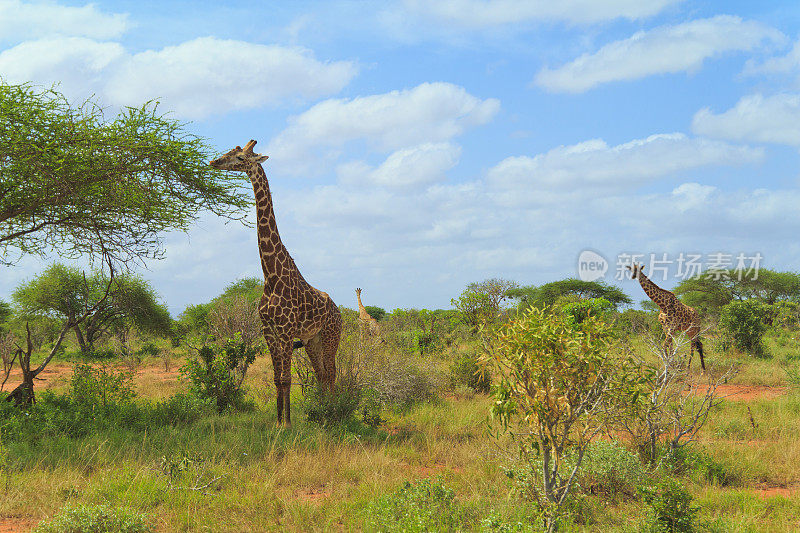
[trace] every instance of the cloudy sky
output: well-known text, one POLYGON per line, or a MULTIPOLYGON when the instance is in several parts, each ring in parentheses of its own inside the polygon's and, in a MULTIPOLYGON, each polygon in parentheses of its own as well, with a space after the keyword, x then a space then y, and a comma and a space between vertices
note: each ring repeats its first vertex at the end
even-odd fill
MULTIPOLYGON (((467 283, 498 276, 533 285, 577 275, 579 253, 590 249, 608 260, 607 281, 618 283, 638 301, 645 296, 634 282, 614 280, 621 254, 642 254, 646 265, 655 257, 669 268, 662 285, 672 287, 680 274, 679 257, 695 256, 707 268, 761 255, 760 267, 797 271, 800 257, 800 6, 796 1, 584 0, 451 0, 236 2, 146 0, 109 2, 0 0, 0 75, 8 82, 60 83, 61 91, 78 100, 92 94, 111 108, 159 98, 162 107, 223 152, 252 138, 270 158, 266 164, 281 236, 307 280, 344 305, 355 306, 354 287, 362 287, 367 306, 445 308, 467 283)), ((206 216, 190 232, 165 235, 166 258, 141 269, 176 315, 188 304, 208 301, 238 277, 261 275, 254 229, 206 216)), ((7 299, 14 287, 58 258, 26 259, 0 276, 0 297, 7 299)))

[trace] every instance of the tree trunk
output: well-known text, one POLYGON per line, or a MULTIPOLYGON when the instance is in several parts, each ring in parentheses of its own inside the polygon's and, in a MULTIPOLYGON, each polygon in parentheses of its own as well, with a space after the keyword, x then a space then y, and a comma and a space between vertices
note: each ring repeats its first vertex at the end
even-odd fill
POLYGON ((76 324, 73 328, 75 332, 77 341, 79 345, 82 354, 87 354, 89 350, 79 325, 76 324))
POLYGON ((35 374, 29 371, 27 372, 23 372, 23 382, 8 394, 5 401, 12 402, 12 400, 17 407, 24 407, 35 403, 35 399, 33 387, 33 381, 35 374))

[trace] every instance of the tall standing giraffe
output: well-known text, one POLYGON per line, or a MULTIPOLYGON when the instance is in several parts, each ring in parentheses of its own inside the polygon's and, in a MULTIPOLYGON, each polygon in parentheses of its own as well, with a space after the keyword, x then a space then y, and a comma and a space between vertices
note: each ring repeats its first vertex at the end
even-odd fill
POLYGON ((701 326, 699 315, 695 309, 682 303, 674 293, 659 287, 643 274, 644 265, 634 263, 634 265, 625 267, 632 272, 632 279, 637 279, 647 296, 658 306, 661 311, 658 318, 666 337, 664 348, 667 352, 672 350, 673 337, 681 332, 685 332, 691 343, 689 363, 690 366, 695 347, 699 353, 702 370, 705 370, 703 345, 699 337, 701 326))
POLYGON ((368 313, 362 303, 361 296, 362 288, 355 288, 359 310, 359 325, 371 335, 376 336, 380 336, 380 326, 377 320, 368 313))
POLYGON ((336 377, 335 359, 342 327, 340 311, 329 295, 313 287, 304 279, 280 238, 277 227, 269 184, 261 164, 269 156, 253 153, 256 140, 251 140, 242 148, 238 146, 209 163, 212 167, 221 170, 246 172, 252 183, 256 202, 258 244, 265 283, 259 307, 263 333, 272 359, 277 396, 277 422, 282 425, 284 409, 286 426, 291 424, 290 411, 291 362, 293 348, 304 346, 318 381, 332 393, 336 377))

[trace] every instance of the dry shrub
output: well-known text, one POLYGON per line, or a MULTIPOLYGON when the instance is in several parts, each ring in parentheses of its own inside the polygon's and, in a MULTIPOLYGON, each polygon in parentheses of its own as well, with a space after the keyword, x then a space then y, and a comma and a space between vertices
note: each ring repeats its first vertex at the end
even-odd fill
POLYGON ((217 300, 207 316, 211 334, 219 340, 229 339, 234 337, 238 332, 241 336, 241 341, 248 346, 254 346, 261 343, 262 335, 262 324, 258 310, 259 301, 253 301, 243 294, 239 294, 217 300))

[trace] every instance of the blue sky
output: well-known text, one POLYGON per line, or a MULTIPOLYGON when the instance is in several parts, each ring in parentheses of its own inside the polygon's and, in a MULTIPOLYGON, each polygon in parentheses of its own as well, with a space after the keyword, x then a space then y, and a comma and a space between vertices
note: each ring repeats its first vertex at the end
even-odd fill
MULTIPOLYGON (((92 94, 112 109, 152 99, 223 152, 254 137, 265 154, 281 236, 306 278, 341 304, 355 306, 354 287, 362 287, 367 306, 445 308, 467 283, 498 276, 533 285, 577 275, 578 254, 589 248, 610 262, 605 280, 618 283, 637 300, 645 298, 634 281, 614 281, 619 253, 639 253, 647 265, 652 254, 674 262, 662 286, 675 285, 679 254, 699 254, 708 268, 715 253, 763 257, 759 265, 778 270, 798 270, 800 215, 800 5, 796 2, 699 2, 672 0, 565 0, 561 1, 471 0, 356 2, 212 2, 130 1, 93 3, 0 0, 0 75, 8 82, 60 83, 62 91, 77 100, 92 94)), ((205 215, 190 232, 165 235, 166 258, 141 269, 176 316, 187 304, 209 301, 238 277, 261 275, 254 230, 205 215)), ((58 257, 26 258, 0 276, 0 298, 58 257)))

